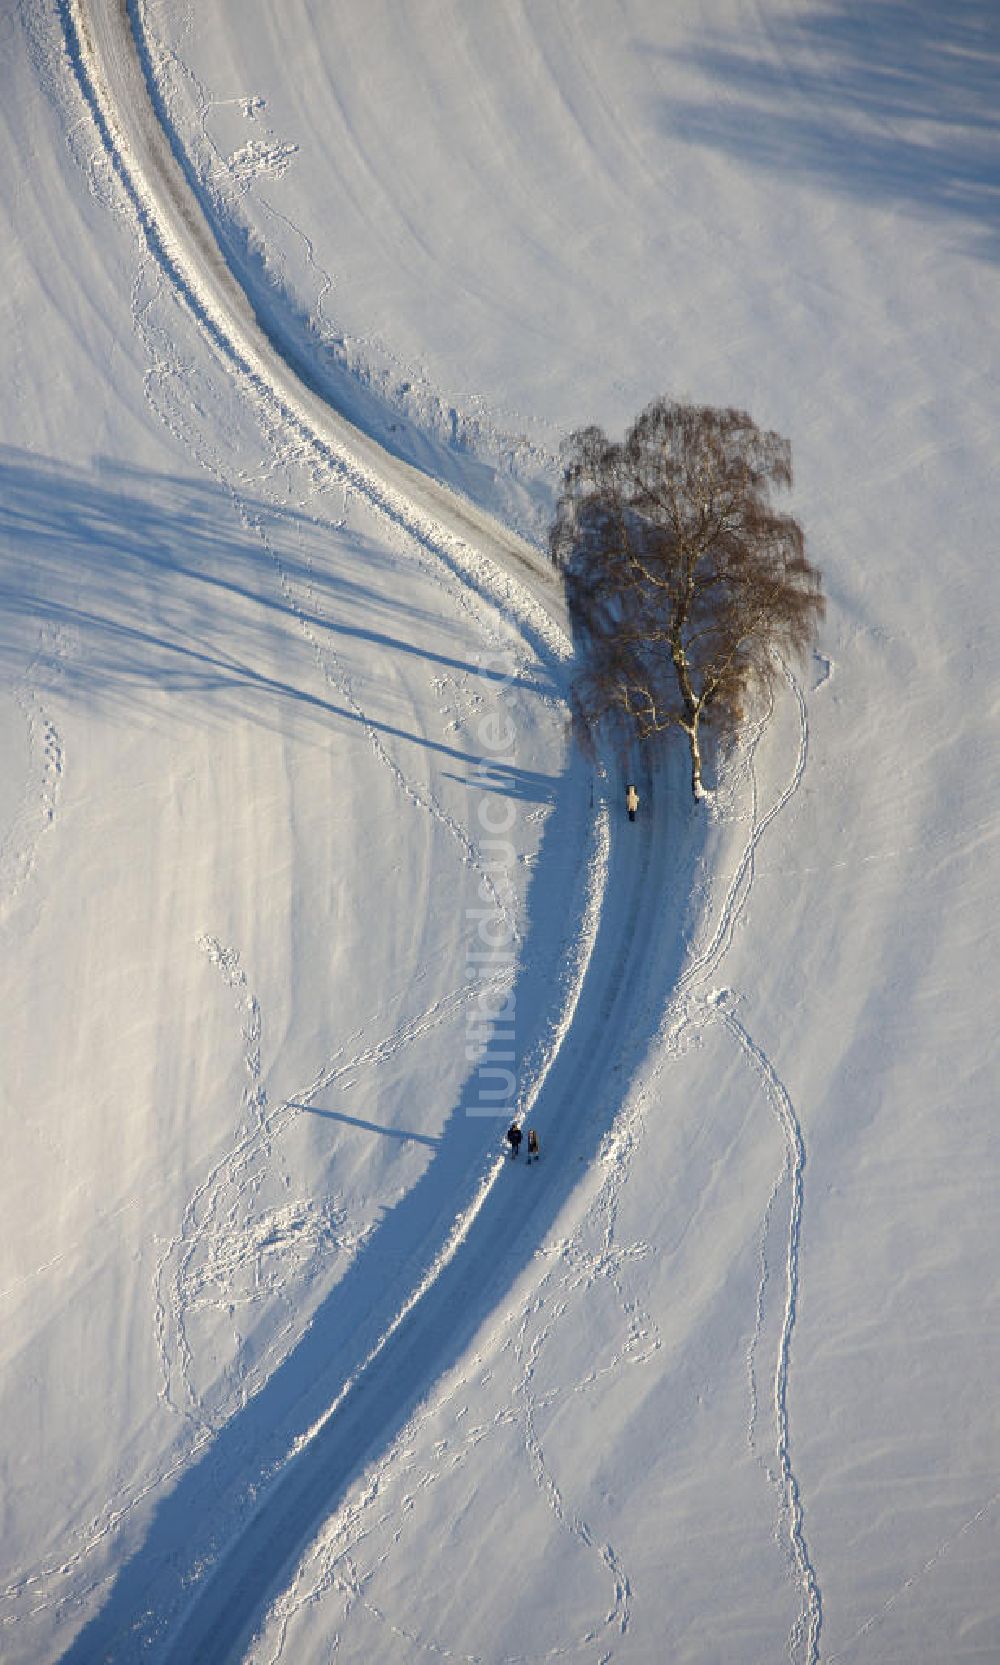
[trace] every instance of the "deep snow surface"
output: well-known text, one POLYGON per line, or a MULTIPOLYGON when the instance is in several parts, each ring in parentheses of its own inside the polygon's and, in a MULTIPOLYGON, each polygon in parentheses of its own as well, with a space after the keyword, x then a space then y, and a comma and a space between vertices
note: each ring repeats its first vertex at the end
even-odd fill
POLYGON ((685 1661, 987 1662, 1000 1656, 995 1040, 997 258, 999 24, 988 2, 513 0, 497 6, 134 1, 139 57, 112 0, 24 0, 0 25, 0 190, 8 233, 0 298, 0 1005, 3 1659, 685 1661), (526 542, 542 538, 563 432, 591 419, 618 428, 658 392, 742 405, 792 438, 799 513, 831 599, 819 649, 725 762, 707 814, 688 806, 682 758, 643 772, 640 822, 623 821, 617 772, 604 779, 571 750, 565 724, 566 646, 559 600, 526 542), (502 1165, 503 1116, 480 1116, 476 1011, 511 997, 516 1102, 542 1134, 538 1167, 502 1165), (511 952, 477 958, 486 914, 511 952))

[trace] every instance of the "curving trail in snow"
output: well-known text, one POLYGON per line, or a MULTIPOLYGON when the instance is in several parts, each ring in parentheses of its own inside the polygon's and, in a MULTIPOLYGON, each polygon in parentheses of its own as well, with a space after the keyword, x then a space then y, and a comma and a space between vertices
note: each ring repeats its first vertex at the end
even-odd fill
MULTIPOLYGON (((262 1473, 250 1443, 231 1430, 185 1475, 103 1610, 65 1657, 82 1661, 98 1649, 129 1658, 140 1613, 146 1639, 168 1659, 214 1661, 236 1656, 269 1601, 286 1587, 296 1561, 367 1458, 387 1447, 432 1382, 440 1378, 553 1218, 573 1182, 548 1170, 528 1202, 503 1180, 505 1160, 493 1156, 433 1240, 414 1240, 426 1267, 321 1412, 301 1420, 284 1456, 262 1473), (176 1567, 170 1534, 179 1515, 197 1508, 199 1491, 243 1484, 255 1501, 218 1536, 195 1541, 186 1564, 176 1567)), ((288 349, 279 326, 256 310, 224 257, 154 109, 125 0, 61 0, 67 50, 82 94, 159 272, 199 323, 244 394, 282 435, 472 589, 515 616, 521 629, 551 660, 569 652, 560 587, 538 551, 466 500, 389 453, 337 412, 288 349)), ((658 787, 645 782, 645 813, 635 829, 612 828, 607 800, 598 808, 575 967, 545 1056, 538 1059, 520 1108, 565 1150, 581 1145, 578 1106, 589 1102, 611 1112, 620 1096, 623 1058, 634 1064, 655 1031, 657 998, 674 978, 676 946, 662 928, 670 892, 667 842, 652 813, 658 787), (607 1051, 605 1036, 625 1037, 607 1051)), ((202 944, 246 1010, 247 1124, 242 1144, 210 1173, 189 1204, 179 1235, 160 1255, 156 1278, 156 1326, 165 1401, 194 1421, 197 1451, 212 1437, 192 1376, 185 1322, 218 1255, 220 1228, 254 1191, 256 1169, 275 1132, 337 1074, 338 1061, 315 1083, 279 1106, 269 1107, 260 1074, 261 1013, 234 952, 207 937, 202 944)), ((817 1659, 821 1607, 788 1443, 788 1352, 794 1319, 804 1151, 799 1124, 770 1063, 729 1011, 722 1018, 763 1079, 786 1133, 792 1189, 786 1304, 775 1382, 777 1452, 793 1555, 805 1593, 801 1631, 810 1665, 817 1659)), ((711 938, 676 986, 669 1037, 706 1014, 702 986, 725 954, 752 883, 756 844, 798 785, 805 759, 804 708, 803 743, 789 787, 754 828, 715 918, 711 938)), ((613 1545, 597 1543, 548 1468, 535 1426, 530 1380, 547 1328, 528 1348, 522 1387, 526 1447, 535 1479, 561 1527, 599 1556, 613 1587, 603 1627, 624 1635, 629 1625, 631 1581, 613 1545)), ((613 1277, 618 1192, 636 1143, 621 1117, 604 1151, 611 1173, 598 1201, 606 1240, 602 1274, 613 1277)), ((311 612, 273 554, 282 595, 314 648, 320 671, 368 726, 340 667, 312 632, 311 612)), ((405 793, 443 824, 475 868, 476 852, 460 825, 404 778, 372 728, 368 738, 405 793)), ((282 1426, 295 1426, 295 1388, 280 1367, 260 1393, 282 1426)), ((335 1229, 332 1222, 269 1220, 266 1232, 335 1229)), ((596 1110, 583 1120, 588 1137, 600 1124, 596 1110)))
MULTIPOLYGON (((529 1203, 505 1182, 504 1158, 492 1156, 435 1241, 414 1243, 427 1268, 406 1293, 394 1316, 319 1416, 311 1413, 276 1468, 264 1475, 237 1431, 209 1447, 161 1511, 146 1545, 125 1569, 103 1613, 83 1632, 66 1659, 91 1657, 95 1648, 127 1657, 141 1613, 145 1635, 177 1660, 231 1658, 364 1457, 386 1443, 451 1359, 554 1216, 573 1179, 547 1168, 529 1203), (169 1532, 179 1513, 198 1519, 198 1489, 236 1487, 242 1479, 259 1501, 222 1540, 193 1544, 188 1565, 177 1567, 169 1532)), ((196 319, 245 393, 289 439, 311 451, 317 463, 494 605, 501 605, 550 660, 569 653, 560 588, 540 553, 462 498, 392 456, 338 415, 286 359, 224 260, 152 109, 125 5, 117 0, 62 0, 67 55, 109 158, 160 272, 196 319)), ((599 804, 590 866, 580 896, 582 923, 574 967, 548 1046, 523 1094, 521 1111, 569 1150, 581 1102, 614 1101, 619 1055, 598 1040, 603 1031, 627 1033, 626 1014, 644 982, 656 986, 663 949, 658 907, 647 904, 668 857, 662 825, 654 830, 654 782, 644 792, 647 812, 636 829, 610 831, 608 803, 599 804), (615 898, 605 906, 610 871, 615 871, 615 898)), ((210 1271, 214 1225, 253 1181, 257 1153, 292 1106, 268 1107, 259 1072, 260 1013, 233 952, 207 938, 204 947, 247 1010, 246 1043, 248 1126, 244 1145, 208 1176, 187 1211, 179 1236, 160 1256, 155 1284, 164 1397, 197 1423, 196 1450, 204 1447, 207 1431, 193 1385, 184 1325, 192 1291, 210 1271)), ((627 1628, 629 1580, 611 1545, 598 1551, 616 1589, 607 1623, 627 1628)), ((294 1425, 295 1383, 280 1368, 260 1396, 294 1425)), ((544 1480, 558 1516, 563 1513, 558 1488, 544 1480)), ((306 613, 289 592, 285 598, 303 621, 306 613)), ((337 678, 337 668, 324 660, 323 676, 337 678)), ((468 860, 475 856, 454 826, 468 860)), ((585 1522, 572 1528, 586 1542, 585 1522)))
MULTIPOLYGON (((503 1157, 491 1157, 432 1238, 413 1239, 425 1270, 400 1292, 396 1313, 353 1364, 324 1408, 296 1418, 296 1379, 280 1366, 260 1390, 258 1414, 294 1431, 284 1455, 263 1468, 236 1415, 215 1440, 193 1378, 185 1325, 218 1258, 220 1231, 252 1194, 273 1136, 351 1062, 335 1058, 316 1081, 279 1105, 268 1105, 260 1074, 261 1013, 234 952, 207 937, 202 944, 245 1009, 247 1123, 241 1145, 212 1170, 191 1200, 178 1235, 159 1255, 155 1293, 163 1398, 193 1422, 195 1461, 160 1512, 146 1544, 122 1573, 103 1612, 86 1629, 65 1658, 132 1657, 140 1613, 145 1641, 166 1659, 213 1661, 235 1656, 352 1479, 378 1451, 389 1449, 421 1397, 445 1372, 549 1226, 574 1181, 546 1167, 529 1201, 506 1182, 503 1157), (197 1515, 206 1490, 241 1489, 252 1498, 176 1563, 177 1522, 197 1515)), ((125 0, 60 0, 68 54, 86 104, 160 276, 195 317, 244 395, 276 431, 476 593, 515 617, 523 633, 551 660, 569 653, 560 588, 540 553, 466 500, 392 455, 339 414, 288 350, 279 325, 256 310, 224 257, 154 109, 125 0)), ((672 851, 652 812, 661 785, 649 779, 637 827, 612 825, 607 799, 598 805, 575 964, 545 1055, 537 1060, 520 1106, 563 1151, 585 1147, 620 1103, 623 1070, 635 1066, 657 1029, 657 1006, 676 976, 676 945, 666 929, 672 851), (579 1105, 594 1105, 580 1128, 579 1105)), ((531 1376, 548 1327, 527 1348, 522 1387, 525 1445, 534 1478, 561 1528, 598 1556, 613 1588, 610 1608, 588 1635, 628 1631, 632 1583, 613 1545, 597 1542, 548 1467, 534 1421, 531 1376)), ((755 845, 796 788, 806 756, 802 748, 790 787, 754 827, 714 922, 711 939, 675 987, 670 1034, 705 1014, 703 983, 723 958, 752 883, 755 845)), ((803 1155, 799 1133, 794 1239, 789 1254, 789 1296, 775 1391, 779 1462, 799 1572, 805 1583, 809 1660, 817 1658, 820 1609, 789 1452, 787 1389, 803 1155)), ((610 1173, 596 1205, 605 1236, 600 1274, 615 1281, 617 1201, 636 1143, 623 1118, 604 1147, 610 1173)), ((313 630, 314 598, 301 595, 270 549, 283 597, 313 646, 320 672, 368 727, 344 673, 313 630)), ((420 788, 399 776, 400 789, 440 822, 476 868, 476 852, 464 831, 420 788)), ((268 1231, 332 1232, 337 1222, 291 1219, 267 1221, 268 1231)), ((730 1029, 766 1079, 770 1065, 734 1018, 730 1029)), ((632 1314, 625 1353, 635 1352, 646 1331, 632 1314)), ((368 738, 389 769, 399 770, 371 728, 368 738)))

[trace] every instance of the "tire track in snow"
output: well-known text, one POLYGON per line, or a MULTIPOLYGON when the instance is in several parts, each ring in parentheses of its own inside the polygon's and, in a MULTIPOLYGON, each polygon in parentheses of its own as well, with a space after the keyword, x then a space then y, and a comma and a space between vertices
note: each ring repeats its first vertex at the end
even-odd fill
MULTIPOLYGON (((485 1238, 473 1238, 473 1227, 495 1197, 496 1183, 509 1165, 501 1153, 487 1167, 470 1202, 456 1216, 439 1251, 385 1330, 347 1379, 325 1411, 294 1444, 269 1493, 235 1545, 237 1564, 208 1583, 175 1634, 168 1658, 186 1662, 194 1653, 206 1659, 227 1658, 232 1645, 246 1636, 251 1614, 245 1590, 252 1587, 256 1606, 261 1594, 290 1572, 292 1588, 300 1578, 286 1544, 309 1541, 303 1525, 322 1518, 324 1510, 313 1505, 305 1515, 297 1499, 303 1490, 329 1496, 334 1483, 323 1480, 323 1470, 337 1458, 337 1429, 342 1413, 355 1423, 362 1414, 357 1388, 380 1370, 381 1361, 413 1346, 414 1330, 407 1322, 421 1303, 435 1294, 445 1272, 454 1268, 463 1250, 472 1252, 472 1267, 496 1262, 496 1233, 507 1239, 506 1213, 495 1214, 485 1238), (312 1462, 303 1469, 301 1460, 312 1452, 312 1462)), ((574 979, 559 1027, 524 1098, 524 1115, 549 1085, 573 1122, 575 1106, 594 1097, 609 1068, 607 1058, 580 1035, 575 1019, 600 927, 602 884, 588 881, 587 933, 578 945, 574 979), (566 1042, 580 1047, 583 1055, 566 1058, 566 1042), (548 1081, 554 1069, 559 1082, 548 1081)), ((661 848, 648 815, 637 831, 646 853, 631 864, 628 896, 623 906, 620 935, 635 940, 638 965, 649 949, 649 964, 657 964, 650 945, 656 939, 658 917, 646 891, 650 850, 661 848)), ((619 981, 607 975, 616 958, 610 951, 599 957, 598 986, 589 999, 617 1020, 633 993, 628 976, 619 981), (613 992, 609 1003, 604 992, 610 982, 613 992)), ((611 1616, 620 1629, 627 1628, 630 1584, 613 1547, 594 1543, 604 1566, 613 1571, 614 1587, 611 1616)), ((600 816, 592 863, 602 870, 609 859, 605 808, 600 816)), ((484 1271, 474 1276, 466 1254, 462 1260, 465 1278, 481 1285, 484 1271)), ((518 1230, 528 1229, 523 1205, 517 1212, 518 1230)), ((543 1206, 545 1193, 539 1189, 532 1205, 543 1206)), ((398 1361, 390 1369, 393 1382, 401 1375, 398 1361)))
MULTIPOLYGON (((600 1563, 612 1584, 611 1607, 582 1633, 544 1650, 545 1660, 591 1658, 602 1628, 627 1634, 631 1616, 632 1584, 618 1552, 569 1503, 548 1462, 537 1424, 538 1413, 587 1391, 624 1367, 647 1363, 660 1346, 658 1335, 649 1336, 648 1320, 629 1298, 620 1280, 624 1263, 650 1252, 643 1243, 616 1248, 609 1223, 597 1253, 588 1252, 572 1241, 549 1245, 538 1252, 555 1263, 521 1309, 503 1309, 461 1373, 446 1379, 433 1401, 421 1407, 361 1481, 359 1495, 345 1500, 326 1524, 268 1615, 273 1638, 266 1646, 266 1665, 277 1665, 284 1655, 296 1614, 336 1591, 344 1601, 344 1622, 355 1604, 419 1653, 461 1661, 463 1665, 487 1665, 486 1655, 468 1652, 403 1627, 367 1592, 402 1538, 415 1493, 451 1475, 490 1437, 520 1422, 524 1430, 524 1448, 531 1475, 559 1527, 600 1563), (548 1341, 568 1313, 568 1299, 577 1288, 589 1289, 601 1279, 611 1283, 621 1306, 626 1338, 609 1362, 589 1370, 583 1379, 535 1393, 532 1381, 548 1341), (436 1466, 416 1470, 416 1479, 407 1483, 407 1464, 413 1465, 413 1448, 423 1428, 483 1375, 484 1356, 502 1357, 512 1352, 517 1372, 508 1402, 489 1421, 469 1427, 456 1446, 452 1439, 437 1440, 433 1449, 436 1466), (359 1546, 379 1533, 389 1533, 389 1541, 360 1577, 355 1562, 359 1546), (400 1502, 388 1495, 394 1479, 407 1490, 400 1502), (546 1318, 532 1338, 528 1333, 531 1321, 546 1312, 546 1318), (550 1288, 562 1268, 565 1274, 555 1292, 550 1288)), ((262 1628, 251 1657, 263 1665, 266 1630, 262 1628)), ((604 1665, 614 1656, 609 1648, 598 1656, 604 1665)), ((464 1408, 454 1414, 456 1427, 464 1414, 464 1408)))
MULTIPOLYGON (((624 1366, 645 1363, 659 1347, 658 1337, 651 1339, 620 1281, 621 1265, 650 1251, 642 1244, 589 1254, 570 1243, 556 1243, 539 1251, 556 1262, 522 1309, 503 1309, 461 1374, 446 1380, 433 1401, 421 1407, 362 1480, 357 1497, 346 1499, 324 1526, 310 1553, 301 1560, 292 1580, 274 1604, 268 1620, 274 1638, 266 1643, 263 1629, 250 1657, 262 1665, 276 1665, 285 1655, 295 1615, 335 1592, 344 1600, 344 1622, 355 1605, 422 1654, 461 1661, 463 1665, 489 1665, 483 1653, 470 1653, 402 1627, 367 1592, 402 1538, 416 1493, 456 1472, 485 1441, 520 1421, 524 1424, 524 1449, 534 1481, 560 1527, 599 1561, 612 1580, 612 1602, 601 1621, 575 1637, 544 1650, 545 1660, 592 1658, 601 1628, 628 1632, 632 1585, 616 1551, 569 1505, 547 1461, 536 1423, 537 1413, 586 1391, 624 1366), (566 1296, 579 1286, 589 1288, 601 1278, 611 1282, 621 1303, 627 1339, 609 1363, 593 1369, 582 1380, 534 1394, 532 1379, 549 1338, 568 1312, 566 1296), (467 1428, 460 1440, 438 1440, 433 1449, 436 1467, 420 1469, 413 1463, 413 1448, 424 1427, 484 1374, 484 1356, 502 1356, 513 1351, 519 1374, 508 1404, 487 1421, 467 1428), (359 1547, 379 1533, 388 1533, 388 1543, 368 1564, 363 1579, 355 1566, 359 1547), (555 1298, 546 1290, 561 1267, 569 1269, 555 1298), (530 1340, 528 1326, 549 1305, 547 1320, 530 1340), (396 1498, 387 1494, 396 1478, 396 1498), (408 1481, 408 1462, 417 1477, 408 1481), (516 1335, 504 1337, 516 1324, 516 1335)), ((598 1657, 604 1665, 613 1657, 610 1648, 598 1657)), ((453 1415, 457 1427, 464 1415, 464 1406, 453 1415)))
MULTIPOLYGON (((295 1583, 295 1569, 315 1527, 325 1516, 328 1498, 336 1495, 338 1471, 344 1460, 338 1451, 335 1426, 342 1411, 365 1424, 358 1389, 396 1349, 414 1346, 410 1319, 423 1302, 436 1293, 444 1274, 453 1269, 467 1245, 492 1265, 498 1249, 492 1232, 481 1240, 473 1239, 473 1228, 495 1196, 497 1182, 508 1166, 506 1155, 491 1157, 469 1201, 459 1209, 426 1270, 368 1352, 346 1378, 328 1407, 295 1441, 275 1476, 275 1483, 233 1546, 237 1564, 228 1570, 224 1560, 216 1577, 207 1582, 177 1629, 166 1657, 184 1665, 194 1656, 206 1660, 224 1659, 246 1638, 263 1594, 289 1575, 295 1583)), ((563 1051, 558 1041, 569 1032, 593 951, 593 940, 582 943, 556 1038, 525 1095, 525 1106, 533 1104, 563 1051)), ((599 924, 602 886, 590 879, 589 894, 597 903, 591 914, 593 931, 599 924)), ((501 1212, 492 1223, 506 1239, 506 1217, 501 1212)), ((598 840, 590 864, 599 863, 607 852, 598 840)), ((401 1378, 399 1364, 388 1371, 392 1384, 401 1378)), ((368 1443, 372 1436, 359 1431, 351 1438, 368 1443)), ((591 1072, 601 1066, 590 1053, 591 1072)))
MULTIPOLYGON (((379 763, 391 774, 399 790, 410 803, 430 816, 459 847, 462 861, 471 867, 510 930, 513 942, 520 941, 520 932, 508 902, 501 897, 495 882, 483 863, 478 846, 452 814, 447 811, 430 788, 410 778, 383 741, 377 727, 355 695, 351 677, 328 640, 325 644, 311 621, 323 623, 322 608, 314 585, 305 583, 309 609, 301 604, 286 565, 272 543, 262 515, 247 502, 239 486, 233 483, 221 462, 207 451, 189 410, 181 413, 154 394, 155 385, 179 381, 182 370, 173 342, 166 342, 162 349, 148 315, 156 293, 143 297, 144 274, 140 273, 133 290, 133 320, 153 365, 146 375, 146 394, 151 407, 166 426, 228 495, 241 526, 259 540, 275 572, 278 586, 289 612, 310 648, 324 682, 340 695, 364 732, 379 763)), ((444 593, 463 610, 469 606, 466 585, 441 580, 441 563, 431 560, 425 568, 444 593)), ((305 570, 312 571, 311 557, 304 556, 305 570)), ((473 614, 474 625, 481 621, 473 614)))
MULTIPOLYGON (((270 385, 267 375, 261 373, 253 351, 246 351, 242 331, 232 340, 221 327, 211 300, 202 298, 197 282, 190 283, 184 275, 178 283, 170 237, 160 237, 155 212, 150 216, 141 189, 136 189, 120 149, 116 152, 113 124, 109 125, 101 98, 87 78, 84 52, 70 53, 110 152, 117 158, 114 165, 137 211, 150 242, 176 287, 217 345, 257 395, 278 405, 280 417, 309 444, 315 443, 315 431, 301 413, 300 398, 288 401, 285 387, 270 385)), ((469 560, 470 544, 466 542, 467 514, 463 509, 458 518, 465 530, 440 532, 441 521, 433 513, 425 518, 419 500, 416 513, 390 489, 387 493, 350 454, 340 454, 336 445, 322 441, 317 449, 331 467, 395 524, 463 571, 470 582, 488 589, 495 585, 495 574, 488 577, 476 559, 469 560)), ((684 993, 693 995, 697 986, 724 954, 753 880, 753 858, 756 845, 773 815, 784 805, 780 802, 756 829, 746 850, 746 859, 726 898, 716 935, 703 956, 698 978, 692 973, 685 982, 684 993)), ((78 17, 84 9, 72 0, 63 0, 63 17, 78 17)), ((672 1031, 675 1038, 687 1022, 696 1020, 693 1005, 672 1031)), ((389 458, 390 472, 398 479, 405 476, 404 466, 389 458)), ((519 600, 508 590, 506 604, 517 607, 519 600)), ((472 544, 486 542, 486 535, 472 533, 472 544)), ((437 512, 441 507, 440 494, 431 493, 437 512)), ((427 485, 414 488, 417 501, 427 485)), ((545 629, 542 633, 551 644, 551 634, 545 629)))
MULTIPOLYGON (((485 589, 492 604, 514 609, 526 634, 539 638, 546 657, 564 658, 570 649, 560 622, 553 631, 548 615, 562 616, 561 593, 550 568, 535 549, 436 482, 426 480, 349 425, 313 395, 304 414, 287 406, 288 385, 300 395, 307 394, 266 336, 257 346, 266 349, 262 372, 244 360, 247 298, 223 260, 193 200, 185 200, 187 186, 164 141, 148 152, 161 166, 153 186, 145 179, 116 118, 123 114, 106 87, 97 41, 111 42, 118 82, 149 103, 124 0, 63 0, 67 30, 78 24, 70 40, 70 56, 116 172, 136 211, 155 261, 238 371, 250 372, 255 392, 261 392, 260 376, 271 370, 268 405, 278 407, 279 427, 292 429, 307 448, 319 451, 344 483, 458 574, 464 588, 485 589), (410 504, 374 473, 359 474, 359 464, 342 448, 345 442, 363 446, 384 473, 406 476, 404 487, 431 494, 432 521, 421 504, 410 504), (188 271, 183 237, 172 242, 170 220, 154 185, 166 181, 169 201, 204 259, 188 271), (498 595, 499 560, 529 571, 545 605, 541 607, 507 578, 498 595), (220 279, 219 296, 206 297, 202 292, 206 260, 220 279), (470 535, 491 552, 485 568, 466 541, 470 535), (339 452, 330 453, 327 430, 332 428, 339 452)), ((403 793, 440 823, 461 850, 518 941, 517 925, 464 829, 430 793, 407 778, 354 697, 350 680, 330 648, 321 645, 296 601, 287 576, 264 531, 230 482, 224 481, 242 522, 260 536, 277 571, 281 591, 315 652, 324 678, 341 693, 362 725, 376 756, 390 770, 403 793)), ((137 278, 132 312, 148 340, 149 332, 140 324, 140 282, 137 278)), ((167 359, 166 374, 177 374, 176 360, 167 359)), ((192 437, 167 421, 185 444, 192 437)))
MULTIPOLYGON (((148 81, 155 87, 164 126, 177 135, 184 121, 176 114, 178 85, 188 85, 197 120, 198 140, 194 147, 175 140, 175 149, 184 148, 189 179, 196 181, 210 203, 210 218, 225 228, 227 235, 256 249, 261 237, 253 221, 253 209, 284 228, 299 242, 307 274, 306 298, 298 299, 288 289, 281 298, 302 334, 323 364, 333 364, 336 376, 344 376, 352 391, 360 388, 385 409, 384 424, 390 433, 410 428, 433 437, 445 450, 457 443, 498 471, 496 485, 503 491, 509 473, 519 480, 518 459, 528 456, 547 476, 557 476, 559 436, 550 433, 551 444, 526 436, 525 427, 538 428, 537 418, 529 424, 521 414, 507 413, 500 427, 483 399, 471 395, 464 404, 447 397, 427 380, 425 369, 403 359, 378 337, 349 338, 326 313, 325 300, 335 289, 335 277, 319 262, 311 236, 258 189, 253 190, 253 206, 242 218, 234 207, 269 175, 279 175, 296 146, 285 143, 268 127, 268 139, 227 153, 210 131, 210 119, 219 110, 240 110, 245 120, 262 118, 267 100, 252 94, 217 99, 181 53, 180 43, 191 27, 190 12, 173 26, 177 45, 168 44, 156 31, 147 0, 137 0, 134 16, 139 28, 148 81)), ((288 258, 268 248, 269 270, 283 271, 288 258)), ((372 188, 379 190, 378 176, 371 175, 372 188)))

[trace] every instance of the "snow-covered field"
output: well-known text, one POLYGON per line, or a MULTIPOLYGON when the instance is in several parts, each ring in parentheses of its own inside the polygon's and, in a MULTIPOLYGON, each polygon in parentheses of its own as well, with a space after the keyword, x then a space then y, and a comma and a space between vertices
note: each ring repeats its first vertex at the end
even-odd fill
POLYGON ((1000 1656, 1000 1141, 995 1103, 998 777, 996 474, 1000 322, 1000 18, 993 0, 328 0, 20 0, 0 18, 3 250, 0 424, 0 1347, 3 1661, 598 1662, 686 1665, 993 1665, 1000 1656), (721 767, 710 807, 690 804, 682 756, 642 770, 640 820, 624 820, 619 770, 602 775, 571 749, 565 720, 570 654, 560 596, 541 555, 563 435, 591 420, 617 432, 657 393, 740 406, 793 442, 795 501, 830 600, 819 648, 721 767), (501 1136, 514 1106, 542 1135, 538 1165, 503 1163, 501 1136))

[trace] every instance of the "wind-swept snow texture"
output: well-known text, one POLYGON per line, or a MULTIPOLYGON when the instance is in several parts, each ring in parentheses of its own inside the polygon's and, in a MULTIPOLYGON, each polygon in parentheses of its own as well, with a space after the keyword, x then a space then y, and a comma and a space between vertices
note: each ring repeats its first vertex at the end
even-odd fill
POLYGON ((0 22, 5 268, 0 294, 0 1023, 3 1556, 0 1651, 4 1661, 508 1661, 968 1665, 1000 1658, 995 1006, 997 879, 996 515, 1000 24, 989 0, 703 0, 412 6, 253 0, 21 0, 0 22), (659 392, 745 407, 793 441, 795 500, 831 600, 819 652, 722 761, 710 807, 689 807, 681 758, 642 772, 639 821, 624 819, 621 780, 576 756, 566 730, 567 643, 560 599, 540 553, 564 432, 588 420, 618 429, 659 392), (483 1000, 514 1017, 492 1063, 512 1099, 477 1117, 483 1000), (510 1106, 542 1135, 539 1164, 502 1160, 510 1106), (481 958, 484 917, 509 951, 481 958))

